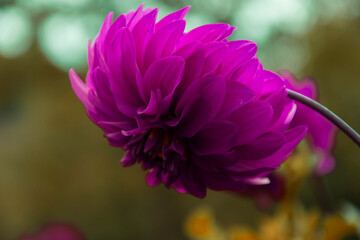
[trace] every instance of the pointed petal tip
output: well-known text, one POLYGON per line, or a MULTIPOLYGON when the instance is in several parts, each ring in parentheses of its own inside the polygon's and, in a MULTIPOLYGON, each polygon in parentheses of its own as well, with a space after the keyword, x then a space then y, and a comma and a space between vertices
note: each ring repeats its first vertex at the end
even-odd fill
POLYGON ((270 183, 270 179, 267 177, 258 177, 260 178, 248 179, 247 178, 246 183, 250 184, 251 185, 266 185, 270 183))
POLYGON ((183 8, 179 10, 182 11, 184 16, 186 16, 186 15, 190 9, 191 7, 191 5, 188 5, 183 8))
POLYGON ((146 3, 141 3, 143 4, 140 4, 136 11, 142 11, 145 4, 146 3))
POLYGON ((110 11, 106 16, 104 20, 103 25, 107 23, 108 22, 110 22, 111 23, 113 18, 114 12, 112 11, 110 11))
POLYGON ((76 81, 80 78, 76 72, 72 67, 69 71, 69 77, 71 82, 72 82, 76 81))

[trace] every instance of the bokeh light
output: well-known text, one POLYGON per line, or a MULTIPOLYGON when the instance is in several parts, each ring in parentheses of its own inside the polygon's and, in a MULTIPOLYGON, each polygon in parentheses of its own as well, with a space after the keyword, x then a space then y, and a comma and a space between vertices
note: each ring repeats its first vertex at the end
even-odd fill
POLYGON ((33 41, 33 29, 31 21, 29 16, 27 12, 17 7, 6 7, 4 8, 0 8, 0 54, 6 57, 11 58, 16 57, 24 53, 28 50, 31 45, 33 41))
POLYGON ((309 22, 311 22, 311 8, 310 1, 306 0, 254 0, 244 2, 243 7, 238 10, 235 16, 235 20, 244 38, 253 40, 257 42, 266 40, 274 33, 273 29, 281 29, 285 31, 296 33, 301 33, 309 27, 309 22))
POLYGON ((58 13, 49 16, 39 27, 38 36, 39 45, 44 54, 49 58, 51 62, 62 69, 67 70, 72 67, 79 68, 84 67, 86 63, 86 52, 88 39, 95 37, 103 18, 96 14, 73 15, 58 13))
POLYGON ((94 0, 75 0, 77 1, 71 0, 16 0, 16 3, 23 6, 36 11, 49 10, 63 10, 72 11, 75 9, 88 6, 94 0))

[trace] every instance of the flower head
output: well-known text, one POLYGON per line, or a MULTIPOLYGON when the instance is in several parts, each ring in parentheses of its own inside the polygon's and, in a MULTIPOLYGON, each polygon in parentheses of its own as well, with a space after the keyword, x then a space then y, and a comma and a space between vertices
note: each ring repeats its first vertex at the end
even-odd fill
MULTIPOLYGON (((319 113, 301 103, 296 103, 297 109, 293 121, 291 122, 291 126, 304 125, 308 125, 308 132, 307 137, 313 150, 318 157, 318 161, 314 172, 319 175, 327 174, 333 170, 335 166, 335 159, 332 152, 335 142, 336 126, 319 113)), ((317 87, 313 80, 309 78, 301 81, 296 80, 295 76, 291 73, 284 70, 280 75, 285 79, 286 87, 315 100, 318 100, 317 87)))
POLYGON ((85 238, 81 232, 77 229, 71 225, 66 223, 50 223, 45 226, 40 230, 37 232, 33 234, 27 234, 20 237, 19 240, 85 240, 85 238))
POLYGON ((231 41, 227 40, 235 28, 223 23, 204 25, 184 33, 185 23, 183 19, 190 7, 185 7, 156 22, 157 9, 145 8, 141 5, 137 10, 121 15, 112 23, 112 12, 107 16, 94 43, 89 45, 88 52, 89 70, 84 84, 73 70, 70 70, 70 77, 73 88, 77 96, 85 106, 88 115, 92 121, 102 128, 110 145, 122 148, 127 152, 121 161, 122 166, 130 166, 139 162, 144 170, 149 170, 146 179, 147 183, 152 186, 162 183, 183 193, 189 193, 198 197, 205 197, 207 188, 215 190, 239 190, 250 184, 263 184, 268 183, 267 175, 281 164, 306 133, 306 127, 300 126, 288 129, 296 109, 295 103, 287 97, 284 81, 276 74, 264 70, 256 55, 257 47, 255 43, 245 40, 231 41))

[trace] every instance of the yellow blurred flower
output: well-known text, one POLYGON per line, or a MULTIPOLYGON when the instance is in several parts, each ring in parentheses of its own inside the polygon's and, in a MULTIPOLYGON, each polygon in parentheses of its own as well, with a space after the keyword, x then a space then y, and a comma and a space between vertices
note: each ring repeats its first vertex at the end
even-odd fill
POLYGON ((354 207, 349 205, 343 215, 335 213, 328 215, 322 215, 318 209, 308 210, 299 202, 298 197, 299 190, 305 178, 309 176, 312 172, 313 167, 311 161, 313 156, 310 151, 307 143, 302 143, 283 165, 279 172, 284 177, 286 184, 286 189, 284 197, 278 202, 277 211, 271 216, 265 216, 260 220, 256 230, 251 229, 249 226, 237 225, 227 230, 220 227, 216 222, 212 213, 208 208, 204 208, 197 210, 191 214, 186 223, 186 233, 191 239, 200 240, 341 240, 345 237, 354 236, 360 231, 360 224, 358 224, 360 217, 360 212, 354 207))
POLYGON ((248 228, 242 227, 234 227, 230 229, 228 234, 229 236, 229 240, 261 240, 257 234, 252 230, 248 228))
POLYGON ((190 215, 186 221, 185 226, 185 232, 190 238, 195 239, 210 239, 208 240, 213 239, 215 240, 220 239, 220 233, 218 228, 215 223, 215 219, 211 211, 207 208, 202 207, 197 210, 196 210, 190 215))
POLYGON ((349 222, 340 215, 334 214, 326 217, 322 217, 319 211, 315 210, 311 211, 306 211, 299 203, 290 214, 286 212, 284 208, 280 208, 273 216, 268 216, 261 220, 257 232, 247 226, 237 225, 227 230, 223 229, 217 225, 213 215, 210 210, 200 209, 191 214, 186 223, 186 233, 191 239, 202 240, 341 240, 345 237, 354 236, 357 234, 357 228, 354 222, 349 222))
POLYGON ((357 229, 354 223, 348 223, 345 219, 338 215, 334 215, 329 217, 325 220, 324 227, 324 240, 339 240, 345 237, 349 236, 354 235, 357 233, 357 229))

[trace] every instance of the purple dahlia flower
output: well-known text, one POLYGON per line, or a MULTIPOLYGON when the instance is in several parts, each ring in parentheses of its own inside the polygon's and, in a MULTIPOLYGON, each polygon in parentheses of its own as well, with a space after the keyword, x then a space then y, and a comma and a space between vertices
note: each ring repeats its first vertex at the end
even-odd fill
POLYGON ((127 152, 121 161, 122 166, 130 166, 138 162, 144 170, 149 170, 146 179, 147 183, 152 186, 162 183, 182 193, 188 193, 201 198, 205 197, 206 189, 235 191, 243 189, 248 185, 265 184, 269 182, 267 175, 281 164, 303 137, 307 130, 305 126, 288 128, 296 109, 295 103, 287 97, 284 81, 275 74, 264 70, 256 55, 257 47, 255 43, 245 40, 231 41, 227 40, 235 28, 223 23, 204 25, 184 34, 185 22, 184 17, 190 7, 181 9, 156 22, 157 9, 143 9, 142 4, 137 10, 121 15, 112 23, 112 12, 107 16, 93 44, 88 46, 88 61, 89 67, 85 84, 72 69, 70 72, 70 79, 76 95, 85 106, 89 118, 103 130, 110 145, 122 148, 127 152))
POLYGON ((69 224, 65 223, 50 223, 43 227, 42 229, 37 232, 33 234, 27 234, 20 237, 19 240, 85 240, 85 238, 81 232, 73 226, 69 224))
MULTIPOLYGON (((327 174, 333 170, 335 166, 335 159, 332 153, 333 148, 335 144, 335 137, 337 130, 334 124, 333 124, 323 116, 309 107, 304 105, 301 103, 296 103, 297 107, 297 110, 290 126, 307 125, 308 129, 307 138, 313 150, 318 157, 318 161, 315 170, 315 174, 319 175, 323 175, 327 174)), ((312 79, 308 78, 301 81, 297 81, 294 75, 288 71, 284 71, 280 74, 285 80, 287 88, 302 94, 317 101, 318 97, 317 87, 315 83, 312 79)))

